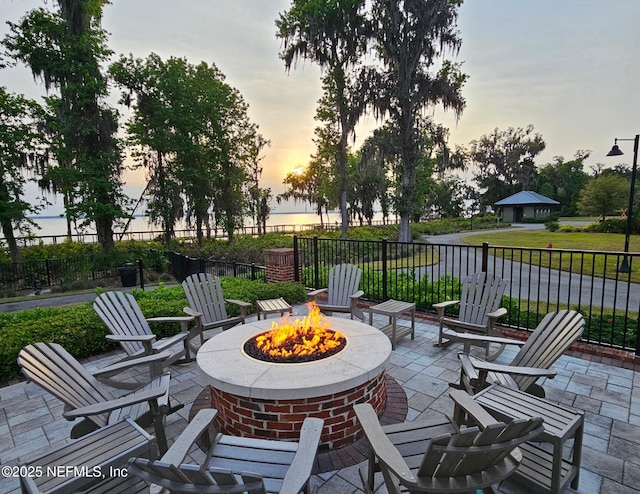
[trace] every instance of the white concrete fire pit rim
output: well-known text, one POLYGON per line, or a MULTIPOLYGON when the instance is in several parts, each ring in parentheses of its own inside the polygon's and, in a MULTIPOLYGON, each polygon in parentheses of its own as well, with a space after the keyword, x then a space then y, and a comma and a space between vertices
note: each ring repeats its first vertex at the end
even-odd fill
POLYGON ((209 376, 212 387, 239 396, 261 399, 303 399, 330 395, 355 388, 373 379, 384 371, 390 358, 391 346, 389 339, 380 330, 361 322, 343 318, 329 317, 331 328, 344 334, 348 343, 340 353, 314 362, 283 364, 275 364, 254 359, 243 352, 242 348, 246 340, 271 328, 272 320, 263 320, 236 326, 211 338, 198 351, 197 362, 202 371, 209 376))

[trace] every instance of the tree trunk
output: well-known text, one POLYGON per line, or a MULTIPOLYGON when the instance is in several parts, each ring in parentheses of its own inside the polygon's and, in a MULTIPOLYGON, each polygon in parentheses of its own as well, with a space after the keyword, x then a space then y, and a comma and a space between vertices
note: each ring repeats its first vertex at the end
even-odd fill
POLYGON ((104 218, 97 218, 95 221, 98 241, 102 247, 105 253, 109 254, 113 252, 115 247, 113 236, 113 223, 111 219, 103 217, 104 218))
POLYGON ((7 243, 9 248, 11 258, 13 263, 20 263, 20 251, 17 244, 13 230, 13 227, 10 221, 2 221, 2 230, 7 243))

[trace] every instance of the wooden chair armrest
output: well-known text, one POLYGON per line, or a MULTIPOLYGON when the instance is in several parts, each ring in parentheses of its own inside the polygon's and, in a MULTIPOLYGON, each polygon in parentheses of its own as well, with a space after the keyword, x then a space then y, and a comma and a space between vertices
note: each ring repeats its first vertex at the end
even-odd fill
POLYGON ((203 315, 204 314, 195 310, 190 307, 183 307, 183 312, 189 316, 191 316, 195 318, 201 318, 203 315))
POLYGON ((487 314, 488 319, 497 319, 507 314, 508 312, 506 308, 501 307, 499 308, 493 312, 487 314))
POLYGON ((206 433, 213 433, 215 429, 211 431, 217 413, 217 409, 201 409, 193 419, 176 439, 170 448, 163 456, 161 461, 177 466, 183 463, 191 448, 202 435, 206 433))
POLYGON ((302 492, 311 475, 324 423, 324 419, 314 418, 306 418, 302 425, 298 447, 294 459, 285 475, 280 492, 283 493, 295 493, 302 492))
POLYGON ((225 302, 238 306, 240 308, 241 314, 243 318, 246 316, 247 312, 248 309, 252 307, 251 303, 235 299, 225 299, 225 302))
POLYGON ((417 480, 401 455, 383 431, 376 413, 369 403, 354 405, 354 410, 359 421, 362 426, 371 448, 380 461, 389 467, 399 479, 406 482, 415 483, 417 480))
POLYGON ((146 342, 150 342, 157 338, 154 334, 148 335, 115 335, 109 334, 111 335, 106 335, 106 339, 111 341, 124 342, 135 341, 146 342))
POLYGON ((459 361, 460 359, 463 374, 466 375, 471 382, 477 381, 479 377, 477 370, 473 365, 470 359, 470 355, 463 352, 459 352, 458 355, 459 361))
POLYGON ((109 376, 139 365, 148 364, 153 362, 165 360, 171 355, 169 351, 166 350, 161 352, 151 354, 136 358, 125 360, 94 371, 92 371, 92 375, 97 378, 109 376))
POLYGON ((525 341, 512 339, 501 337, 489 336, 484 334, 468 333, 460 333, 450 334, 447 330, 443 331, 443 335, 450 336, 453 338, 455 337, 456 341, 463 342, 467 341, 471 343, 483 342, 511 345, 521 346, 525 344, 525 341))
POLYGON ((446 301, 434 304, 433 305, 433 309, 434 307, 437 311, 437 317, 439 318, 444 317, 445 311, 446 308, 455 305, 459 304, 461 302, 458 300, 452 300, 450 301, 446 301))
POLYGON ((535 377, 554 377, 558 373, 552 368, 522 367, 498 364, 477 359, 473 356, 469 356, 469 360, 475 369, 488 372, 496 372, 501 373, 521 375, 535 377))
POLYGON ((455 390, 448 393, 456 405, 456 407, 461 409, 470 417, 471 417, 478 426, 483 429, 493 424, 497 423, 497 420, 490 414, 466 392, 462 390, 455 390))
POLYGON ((354 301, 358 299, 364 295, 364 291, 362 290, 358 290, 357 292, 351 295, 350 294, 350 298, 354 301))
POLYGON ((310 299, 314 299, 320 294, 324 293, 328 291, 328 288, 320 288, 322 289, 317 289, 307 293, 307 295, 310 299))
MULTIPOLYGON (((69 420, 81 417, 85 417, 113 411, 114 410, 146 401, 156 400, 168 392, 169 383, 167 378, 164 385, 151 389, 139 392, 135 392, 120 398, 70 410, 63 412, 63 417, 69 420)), ((170 375, 166 374, 160 378, 170 375)))

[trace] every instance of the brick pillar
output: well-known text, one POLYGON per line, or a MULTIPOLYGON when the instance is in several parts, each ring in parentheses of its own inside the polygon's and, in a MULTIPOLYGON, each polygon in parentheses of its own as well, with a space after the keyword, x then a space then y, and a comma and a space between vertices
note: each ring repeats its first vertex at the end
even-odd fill
POLYGON ((265 250, 266 279, 268 283, 283 282, 290 282, 294 281, 295 274, 294 267, 294 248, 276 248, 274 249, 265 250))

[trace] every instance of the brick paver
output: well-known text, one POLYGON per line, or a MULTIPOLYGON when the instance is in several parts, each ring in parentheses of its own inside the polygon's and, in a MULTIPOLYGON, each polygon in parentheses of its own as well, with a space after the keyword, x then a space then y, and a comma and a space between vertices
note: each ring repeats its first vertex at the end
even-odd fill
MULTIPOLYGON (((609 355, 586 354, 587 349, 581 349, 564 356, 557 363, 558 376, 544 384, 549 399, 586 411, 585 436, 579 494, 621 492, 640 492, 640 378, 637 371, 638 364, 628 358, 624 361, 616 360, 609 355)), ((415 340, 402 339, 393 353, 387 372, 400 387, 407 400, 398 395, 393 401, 390 412, 399 415, 406 414, 407 421, 453 413, 453 407, 448 395, 448 383, 457 379, 459 372, 457 353, 461 348, 455 344, 446 349, 432 347, 438 329, 429 321, 417 321, 415 340)), ((26 462, 51 446, 60 444, 67 440, 71 424, 62 418, 62 407, 59 401, 30 383, 21 382, 0 388, 0 465, 14 465, 26 462)), ((319 494, 361 493, 357 469, 365 463, 354 464, 354 458, 361 459, 364 447, 360 444, 349 449, 333 451, 319 458, 323 472, 314 476, 313 480, 319 487, 319 494)), ((167 419, 167 433, 170 438, 177 437, 186 425, 194 402, 209 384, 195 363, 172 366, 172 396, 186 406, 167 419)), ((503 494, 528 494, 528 490, 513 481, 505 481, 498 489, 503 494)), ((20 492, 17 479, 0 478, 0 492, 20 492)), ((118 357, 112 354, 86 362, 87 366, 99 368, 118 357)), ((497 361, 508 362, 516 351, 507 349, 497 361)), ((203 453, 196 449, 189 455, 192 462, 200 461, 203 453)), ((567 493, 576 492, 568 488, 567 493)))

